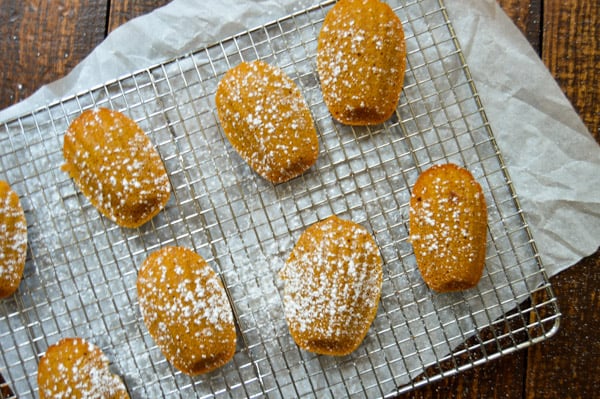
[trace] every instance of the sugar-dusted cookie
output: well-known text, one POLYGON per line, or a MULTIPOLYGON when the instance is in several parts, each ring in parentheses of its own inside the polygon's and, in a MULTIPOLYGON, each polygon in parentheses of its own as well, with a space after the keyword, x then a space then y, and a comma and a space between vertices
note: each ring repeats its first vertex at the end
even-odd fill
POLYGON ((218 276, 200 255, 189 249, 180 247, 167 247, 152 253, 143 264, 138 276, 137 288, 141 313, 150 334, 169 362, 188 375, 195 375, 208 372, 224 365, 231 360, 235 352, 236 344, 236 334, 233 313, 224 288, 218 276))
POLYGON ((24 213, 18 196, 12 189, 8 183, 0 180, 0 298, 4 298, 13 294, 18 288, 22 278, 26 259, 27 241, 27 224, 24 213))
POLYGON ((487 221, 487 210, 484 195, 480 185, 468 170, 453 164, 441 164, 432 166, 418 177, 411 194, 409 217, 410 236, 418 267, 425 282, 431 289, 440 292, 463 290, 476 286, 481 277, 485 261, 487 221))
POLYGON ((352 352, 361 344, 376 314, 380 298, 382 285, 382 262, 377 245, 369 232, 359 224, 333 216, 307 228, 297 242, 280 274, 285 283, 283 302, 285 314, 291 335, 299 347, 307 351, 328 355, 346 355, 352 352))
POLYGON ((311 113, 297 85, 280 69, 260 61, 242 63, 228 71, 218 84, 216 95, 216 104, 219 118, 225 134, 233 147, 246 162, 261 176, 274 183, 282 183, 303 173, 316 162, 318 155, 318 138, 311 113))
POLYGON ((63 151, 65 162, 62 168, 73 178, 77 186, 96 208, 105 216, 121 226, 132 228, 138 227, 150 220, 165 206, 170 196, 170 186, 167 174, 159 154, 146 135, 134 121, 120 112, 103 108, 85 111, 71 123, 65 135, 63 151))
POLYGON ((382 123, 388 119, 396 109, 403 87, 406 64, 406 49, 403 30, 401 22, 390 6, 379 0, 339 0, 327 14, 318 37, 317 68, 321 84, 324 100, 333 118, 344 124, 353 125, 373 125, 382 123))
POLYGON ((121 379, 109 371, 109 361, 101 349, 81 338, 65 338, 49 347, 39 362, 38 371, 38 385, 40 399, 70 398, 77 399, 93 398, 98 399, 122 399, 129 398, 126 388, 121 379))

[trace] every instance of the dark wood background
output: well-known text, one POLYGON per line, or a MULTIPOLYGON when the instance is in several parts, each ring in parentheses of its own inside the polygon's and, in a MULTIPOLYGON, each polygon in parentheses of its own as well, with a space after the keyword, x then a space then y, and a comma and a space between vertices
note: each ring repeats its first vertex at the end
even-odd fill
MULTIPOLYGON (((404 398, 600 398, 600 250, 593 255, 552 279, 563 317, 558 334, 549 340, 524 350, 402 396, 404 398)), ((0 108, 4 108, 29 96, 40 86, 64 76, 99 44, 109 32, 130 19, 166 4, 168 0, 0 0, 0 52, 2 59, 0 70, 0 108)), ((525 35, 573 105, 596 140, 600 144, 600 28, 600 0, 497 0, 501 6, 525 35)))

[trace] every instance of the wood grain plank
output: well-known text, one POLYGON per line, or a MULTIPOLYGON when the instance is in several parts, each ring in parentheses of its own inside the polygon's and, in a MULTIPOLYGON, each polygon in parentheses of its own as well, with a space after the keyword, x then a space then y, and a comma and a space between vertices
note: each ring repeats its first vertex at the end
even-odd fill
POLYGON ((25 2, 20 0, 0 0, 0 43, 0 52, 3 58, 3 66, 0 70, 0 108, 4 108, 21 100, 33 93, 39 87, 64 76, 82 60, 104 38, 105 20, 97 16, 106 14, 107 0, 70 0, 60 1, 34 0, 25 2))
POLYGON ((501 358, 491 362, 418 389, 403 395, 398 396, 398 399, 436 399, 501 398, 514 399, 521 398, 524 390, 524 386, 526 363, 526 352, 521 351, 501 358))
POLYGON ((557 335, 549 340, 530 348, 528 352, 528 367, 526 387, 526 397, 530 399, 541 398, 555 399, 572 398, 597 398, 600 391, 600 340, 597 333, 600 328, 600 294, 598 290, 600 286, 600 250, 551 280, 562 312, 561 327, 557 335))
POLYGON ((600 77, 600 10, 600 1, 594 0, 546 0, 544 4, 543 38, 542 59, 568 98, 569 98, 593 136, 598 140, 600 136, 600 85, 598 81, 600 77))
POLYGON ((521 31, 538 54, 541 54, 542 40, 542 32, 541 28, 542 14, 542 6, 543 0, 498 0, 498 3, 501 7, 511 18, 515 24, 521 31))
POLYGON ((157 8, 167 4, 171 0, 124 0, 120 1, 112 1, 110 5, 108 24, 108 32, 111 32, 119 26, 133 18, 150 12, 157 8))

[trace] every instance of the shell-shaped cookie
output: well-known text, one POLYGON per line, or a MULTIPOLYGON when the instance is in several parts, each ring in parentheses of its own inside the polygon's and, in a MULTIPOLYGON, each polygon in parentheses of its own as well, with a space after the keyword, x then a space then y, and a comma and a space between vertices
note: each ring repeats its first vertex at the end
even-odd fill
POLYGON ((325 103, 334 119, 346 125, 373 125, 382 123, 391 117, 397 106, 403 86, 406 66, 406 48, 401 21, 388 5, 378 0, 341 0, 327 13, 318 38, 317 67, 325 103))
POLYGON ((426 284, 435 291, 442 292, 463 290, 476 286, 481 277, 485 261, 487 221, 487 210, 484 195, 480 185, 468 170, 453 164, 442 164, 433 166, 419 175, 411 194, 409 217, 410 236, 419 270, 426 284))
POLYGON ((61 398, 91 398, 120 399, 129 398, 126 388, 121 379, 109 371, 109 361, 101 349, 81 338, 65 338, 49 347, 39 362, 38 373, 38 383, 40 399, 61 398))
POLYGON ((141 128, 131 119, 118 111, 100 108, 85 111, 71 123, 65 135, 63 150, 65 162, 62 168, 69 174, 82 192, 102 214, 122 227, 134 228, 142 225, 151 219, 164 208, 170 196, 170 186, 167 174, 159 154, 141 128))
POLYGON ((18 196, 12 189, 8 183, 0 180, 0 298, 4 298, 13 294, 18 288, 22 278, 26 259, 27 241, 27 222, 18 196))
POLYGON ((220 81, 216 93, 216 104, 219 118, 224 132, 232 146, 247 163, 261 176, 274 183, 281 183, 301 175, 316 162, 318 155, 318 138, 311 113, 297 85, 280 69, 260 61, 242 63, 228 71, 220 81))
POLYGON ((186 374, 193 375, 208 372, 224 365, 234 356, 236 345, 236 334, 233 313, 224 288, 218 276, 201 256, 189 249, 180 247, 167 247, 152 253, 143 264, 138 276, 137 288, 141 313, 150 334, 169 362, 186 374))
POLYGON ((285 314, 291 335, 299 347, 307 351, 328 355, 348 355, 360 345, 376 315, 382 288, 382 262, 377 245, 369 232, 359 224, 333 216, 307 228, 300 237, 280 274, 285 283, 283 302, 285 314))

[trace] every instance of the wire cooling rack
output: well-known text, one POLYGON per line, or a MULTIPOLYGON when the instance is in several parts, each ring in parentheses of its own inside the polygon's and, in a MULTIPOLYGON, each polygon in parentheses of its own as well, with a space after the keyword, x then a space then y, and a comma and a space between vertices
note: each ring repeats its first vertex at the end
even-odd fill
POLYGON ((442 2, 437 0, 395 0, 389 1, 405 26, 408 66, 403 93, 394 117, 378 127, 353 128, 334 123, 323 103, 315 68, 316 38, 332 1, 234 37, 194 53, 130 75, 53 104, 0 126, 0 178, 7 180, 20 195, 28 222, 29 244, 24 278, 17 293, 0 303, 0 392, 6 396, 37 397, 37 364, 48 346, 67 336, 81 336, 101 347, 110 359, 112 371, 122 376, 133 398, 209 396, 284 397, 390 397, 541 341, 557 331, 559 316, 557 305, 442 2), (298 237, 310 225, 333 214, 359 222, 373 233, 385 262, 383 292, 377 316, 360 348, 344 358, 321 356, 299 350, 289 335, 281 304, 282 284, 277 274, 298 237), (190 378, 170 366, 148 334, 139 312, 136 291, 137 270, 150 252, 167 245, 187 246, 200 253, 221 276, 234 309, 239 343, 232 362, 211 374, 190 378), (120 110, 138 122, 155 144, 169 173, 173 194, 165 210, 140 229, 122 229, 101 216, 61 170, 63 135, 70 122, 84 110, 100 106, 120 110), (259 58, 280 67, 299 85, 312 111, 320 138, 318 163, 298 179, 275 186, 255 175, 226 141, 217 120, 213 98, 218 81, 231 66, 259 58), (408 238, 408 206, 410 190, 420 172, 435 163, 450 161, 468 167, 483 186, 488 205, 489 220, 486 268, 477 288, 460 293, 435 294, 422 282, 408 238))

